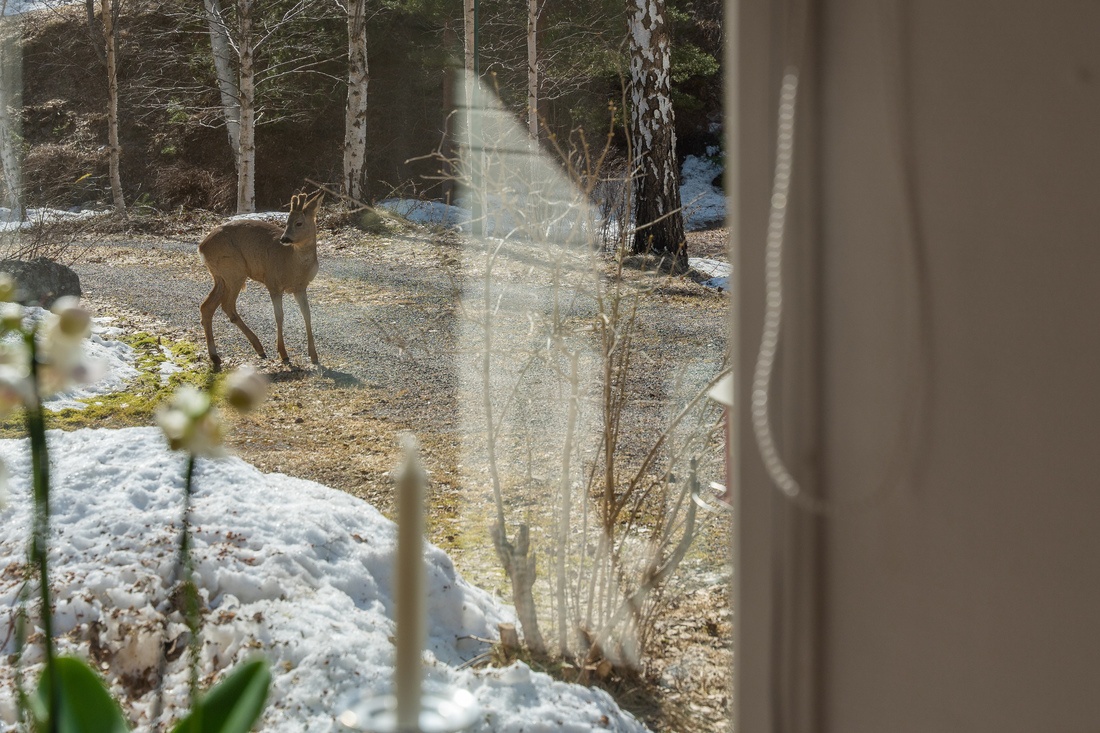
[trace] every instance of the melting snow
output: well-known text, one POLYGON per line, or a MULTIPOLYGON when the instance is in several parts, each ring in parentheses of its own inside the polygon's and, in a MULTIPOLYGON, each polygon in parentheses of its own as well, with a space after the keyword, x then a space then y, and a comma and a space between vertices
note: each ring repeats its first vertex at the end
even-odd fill
MULTIPOLYGON (((395 525, 365 502, 323 485, 278 474, 265 474, 238 458, 198 462, 193 509, 195 576, 206 607, 204 668, 221 671, 256 653, 268 657, 273 675, 272 691, 260 730, 276 732, 338 730, 335 719, 355 697, 389 693, 393 663, 395 525)), ((98 654, 111 658, 105 674, 116 697, 128 696, 126 707, 141 731, 149 729, 156 694, 140 684, 154 679, 162 643, 180 639, 186 628, 165 597, 172 578, 182 497, 184 458, 169 451, 159 429, 49 431, 52 466, 51 568, 59 651, 88 658, 93 638, 98 654)), ((483 591, 464 582, 443 550, 427 545, 424 555, 428 580, 428 641, 424 655, 427 683, 468 691, 482 710, 474 731, 591 731, 596 729, 640 733, 648 730, 601 691, 556 681, 519 663, 501 669, 465 670, 461 665, 485 650, 499 623, 515 621, 513 612, 483 591)), ((0 456, 12 477, 8 503, 0 509, 0 606, 15 609, 30 526, 29 454, 26 440, 0 440, 0 456)), ((106 374, 98 383, 52 399, 51 409, 78 406, 77 397, 118 391, 136 374, 131 348, 109 338, 120 333, 109 318, 97 318, 87 354, 102 361, 106 374)), ((187 671, 180 658, 168 667, 164 688, 169 713, 186 699, 187 671)), ((11 666, 0 667, 0 731, 16 730, 11 666)), ((0 616, 0 654, 12 655, 11 613, 0 616)), ((42 660, 36 645, 25 652, 34 677, 42 660)))

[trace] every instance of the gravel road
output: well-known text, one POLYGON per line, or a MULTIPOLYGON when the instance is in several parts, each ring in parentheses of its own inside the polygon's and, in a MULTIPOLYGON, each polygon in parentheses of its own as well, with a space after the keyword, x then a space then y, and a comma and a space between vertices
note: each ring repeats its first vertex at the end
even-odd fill
MULTIPOLYGON (((309 289, 314 332, 325 369, 369 385, 395 387, 411 378, 437 381, 447 373, 434 367, 439 359, 403 358, 402 347, 436 355, 449 351, 450 329, 434 327, 451 312, 453 286, 443 271, 401 261, 397 253, 406 247, 391 247, 387 257, 346 256, 330 248, 322 248, 320 273, 309 289)), ((188 331, 199 343, 203 343, 197 306, 210 290, 210 278, 196 251, 197 241, 110 241, 93 247, 88 257, 75 266, 86 294, 94 300, 111 302, 148 314, 171 327, 188 331)), ((260 337, 269 355, 274 353, 275 324, 269 296, 264 286, 250 281, 237 303, 243 318, 260 337)), ((255 360, 255 354, 241 333, 219 311, 213 324, 219 350, 229 363, 255 360)), ((284 299, 286 341, 293 363, 308 367, 303 323, 296 305, 290 297, 284 299)))
MULTIPOLYGON (((319 246, 320 272, 309 288, 313 326, 324 375, 345 385, 364 385, 388 393, 436 394, 446 411, 428 411, 420 417, 451 421, 452 397, 459 388, 455 355, 478 347, 467 342, 474 330, 461 324, 475 323, 461 314, 481 305, 480 276, 476 272, 485 259, 479 250, 464 249, 454 238, 409 235, 368 240, 359 232, 345 230, 326 238, 323 232, 319 246)), ((114 240, 98 243, 75 266, 86 294, 92 301, 144 313, 203 345, 197 306, 209 291, 210 279, 196 252, 199 232, 183 238, 114 240)), ((643 348, 643 362, 651 365, 639 386, 643 400, 667 398, 674 382, 685 382, 678 391, 696 388, 710 379, 720 366, 726 338, 724 298, 683 279, 629 273, 638 280, 646 279, 653 292, 639 301, 639 331, 635 339, 643 348)), ((515 297, 497 298, 493 307, 527 312, 521 298, 537 297, 531 256, 516 249, 498 277, 515 297)), ((268 294, 262 285, 250 282, 238 301, 241 316, 259 336, 269 355, 274 354, 274 319, 268 294)), ((258 361, 243 335, 219 312, 213 321, 218 348, 228 365, 258 361)), ((285 337, 293 364, 307 368, 304 327, 294 299, 285 298, 285 337)), ((573 299, 574 317, 589 318, 594 307, 589 297, 573 299)))

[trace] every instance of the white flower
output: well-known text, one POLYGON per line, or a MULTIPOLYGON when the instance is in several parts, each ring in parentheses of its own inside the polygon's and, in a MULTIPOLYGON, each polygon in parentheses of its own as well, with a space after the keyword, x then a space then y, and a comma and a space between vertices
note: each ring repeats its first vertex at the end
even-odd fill
POLYGON ((225 430, 219 411, 211 405, 209 396, 190 385, 184 385, 171 398, 169 405, 158 410, 156 416, 157 421, 165 435, 172 450, 183 450, 195 456, 213 458, 225 456, 224 442, 225 430))
POLYGON ((180 409, 167 409, 158 410, 156 417, 157 421, 169 442, 170 447, 174 450, 180 449, 190 426, 191 421, 180 409))
POLYGON ((15 407, 35 404, 35 398, 25 360, 22 364, 6 364, 0 363, 0 416, 8 415, 15 407))
POLYGON ((52 312, 44 320, 38 331, 39 375, 39 390, 44 397, 63 390, 73 384, 94 381, 101 370, 84 356, 84 341, 91 332, 91 318, 87 311, 80 307, 78 299, 69 296, 58 299, 53 305, 52 312))
POLYGON ((210 408, 211 402, 208 394, 186 383, 177 390, 171 399, 171 404, 174 408, 179 410, 190 419, 195 419, 201 416, 210 408))
POLYGON ((240 411, 244 412, 254 409, 265 399, 267 390, 267 380, 265 376, 250 366, 246 366, 231 373, 226 380, 226 400, 231 406, 240 411))
POLYGON ((29 365, 30 355, 26 342, 21 338, 10 337, 0 342, 0 365, 14 369, 18 369, 24 373, 29 373, 29 365))
POLYGON ((226 456, 226 451, 224 447, 225 427, 217 408, 211 407, 205 414, 193 421, 188 447, 189 452, 197 456, 212 458, 226 456))
POLYGON ((79 300, 71 295, 56 300, 51 308, 51 314, 47 316, 42 329, 46 340, 51 342, 80 343, 91 334, 91 318, 89 313, 79 305, 79 300))

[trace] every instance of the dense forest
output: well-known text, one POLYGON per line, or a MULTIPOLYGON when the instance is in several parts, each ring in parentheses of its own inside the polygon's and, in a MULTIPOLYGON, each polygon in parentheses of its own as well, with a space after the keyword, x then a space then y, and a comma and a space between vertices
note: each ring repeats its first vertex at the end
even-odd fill
MULTIPOLYGON (((114 0, 109 24, 104 25, 101 10, 110 0, 89 0, 6 18, 5 61, 21 55, 22 99, 9 61, 4 67, 9 109, 21 110, 22 200, 28 206, 98 207, 111 204, 109 63, 117 69, 118 181, 125 203, 168 212, 183 207, 231 212, 237 199, 237 158, 226 135, 226 119, 212 45, 212 5, 233 29, 242 6, 250 12, 255 115, 255 208, 278 208, 310 180, 341 189, 348 98, 349 18, 355 0, 195 0, 114 0)), ((581 129, 591 141, 611 138, 615 156, 628 155, 631 57, 629 38, 631 3, 548 0, 531 3, 480 0, 476 22, 476 70, 519 120, 527 120, 530 44, 536 42, 538 135, 545 148, 574 138, 581 129), (538 26, 529 33, 529 14, 534 11, 538 26)), ((469 62, 469 26, 460 0, 362 1, 366 48, 366 141, 360 198, 371 202, 394 193, 436 199, 444 194, 436 151, 445 150, 456 72, 469 62)), ((715 0, 670 0, 664 13, 670 40, 672 103, 675 109, 676 155, 699 153, 718 142, 721 8, 715 0)), ((234 61, 240 63, 240 37, 228 35, 234 61)))

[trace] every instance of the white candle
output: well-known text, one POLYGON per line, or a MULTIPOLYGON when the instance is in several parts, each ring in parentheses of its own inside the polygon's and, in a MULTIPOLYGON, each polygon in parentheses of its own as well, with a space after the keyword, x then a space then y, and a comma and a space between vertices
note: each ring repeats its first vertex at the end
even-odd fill
POLYGON ((425 478, 418 461, 416 440, 409 435, 403 442, 404 460, 396 485, 397 501, 398 540, 395 573, 396 662, 395 667, 396 721, 397 730, 403 733, 415 733, 419 731, 419 715, 421 707, 422 655, 426 634, 425 604, 426 586, 423 558, 424 510, 424 496, 425 478))

